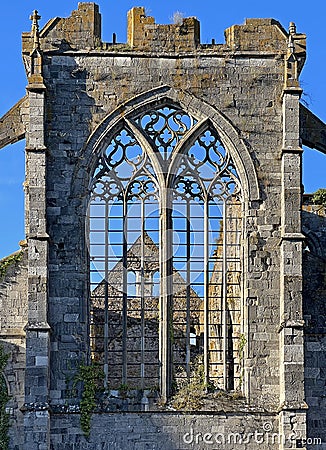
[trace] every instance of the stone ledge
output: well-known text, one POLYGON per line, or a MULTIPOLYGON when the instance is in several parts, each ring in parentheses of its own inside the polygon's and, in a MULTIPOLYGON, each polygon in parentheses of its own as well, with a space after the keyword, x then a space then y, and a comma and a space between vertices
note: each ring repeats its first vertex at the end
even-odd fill
POLYGON ((278 331, 280 333, 283 329, 288 328, 304 329, 305 321, 303 320, 288 320, 288 321, 281 323, 281 324, 278 331))

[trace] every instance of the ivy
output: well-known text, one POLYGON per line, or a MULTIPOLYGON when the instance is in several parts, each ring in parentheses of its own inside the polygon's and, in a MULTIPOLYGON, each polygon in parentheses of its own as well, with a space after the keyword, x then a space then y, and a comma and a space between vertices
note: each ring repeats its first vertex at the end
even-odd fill
POLYGON ((6 406, 10 398, 9 393, 8 395, 7 387, 4 376, 3 377, 3 372, 7 363, 9 355, 5 354, 3 347, 0 344, 0 446, 1 450, 9 450, 9 438, 8 434, 9 428, 9 415, 6 411, 6 406))
POLYGON ((126 399, 128 394, 129 389, 130 389, 128 384, 124 384, 122 383, 119 387, 119 393, 123 399, 126 399))
MULTIPOLYGON (((246 338, 244 334, 242 334, 240 335, 239 346, 239 360, 240 364, 242 364, 244 356, 244 349, 247 342, 246 338)), ((244 371, 243 366, 241 369, 239 381, 239 385, 238 389, 241 390, 242 385, 243 381, 244 371)))
POLYGON ((92 414, 97 406, 96 399, 96 395, 101 389, 101 385, 103 382, 104 373, 100 365, 94 363, 90 365, 82 365, 80 366, 76 375, 74 378, 74 383, 73 387, 75 388, 77 383, 80 382, 82 383, 82 392, 80 404, 80 422, 81 428, 84 433, 86 437, 89 437, 91 428, 91 420, 92 414))
POLYGON ((240 335, 239 344, 239 359, 240 361, 243 360, 244 353, 244 349, 247 342, 246 338, 244 334, 242 334, 240 335))
POLYGON ((326 189, 324 188, 319 188, 313 195, 313 203, 317 205, 321 205, 325 207, 326 207, 326 189))
POLYGON ((3 277, 6 273, 9 267, 17 262, 21 260, 23 252, 21 251, 18 252, 5 258, 0 261, 0 277, 3 277))

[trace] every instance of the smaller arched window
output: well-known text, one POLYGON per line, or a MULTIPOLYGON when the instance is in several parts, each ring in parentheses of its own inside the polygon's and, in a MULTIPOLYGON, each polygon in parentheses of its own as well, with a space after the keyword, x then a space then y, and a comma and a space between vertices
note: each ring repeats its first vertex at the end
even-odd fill
POLYGON ((154 297, 159 297, 160 295, 160 275, 159 271, 157 271, 153 273, 151 285, 152 292, 152 296, 154 297))
POLYGON ((138 285, 138 284, 136 281, 136 274, 134 271, 130 270, 129 270, 127 274, 127 294, 128 298, 133 298, 137 296, 135 295, 139 295, 139 289, 137 289, 138 285))

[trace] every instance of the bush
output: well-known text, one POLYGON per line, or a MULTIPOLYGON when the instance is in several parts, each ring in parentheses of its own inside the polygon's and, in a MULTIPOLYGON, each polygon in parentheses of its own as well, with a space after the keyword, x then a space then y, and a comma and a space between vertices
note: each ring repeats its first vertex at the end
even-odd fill
POLYGON ((325 207, 326 207, 326 189, 324 188, 319 188, 313 195, 313 203, 317 205, 321 205, 325 207))

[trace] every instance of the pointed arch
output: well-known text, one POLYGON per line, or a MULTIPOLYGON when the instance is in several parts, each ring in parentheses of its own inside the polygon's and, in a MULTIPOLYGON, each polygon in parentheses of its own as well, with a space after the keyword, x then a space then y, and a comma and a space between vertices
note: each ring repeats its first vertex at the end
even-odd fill
MULTIPOLYGON (((166 85, 148 91, 134 97, 122 104, 105 118, 97 127, 90 136, 86 143, 80 162, 76 166, 71 193, 80 195, 80 181, 89 178, 90 174, 96 163, 97 158, 99 154, 107 144, 114 131, 122 120, 127 119, 130 126, 130 119, 145 111, 164 104, 172 104, 177 105, 189 114, 193 115, 197 119, 199 123, 203 123, 208 118, 218 133, 224 145, 227 149, 231 156, 237 169, 243 189, 244 197, 245 201, 260 200, 260 195, 258 179, 252 158, 248 148, 244 140, 237 129, 228 118, 214 107, 188 93, 181 90, 176 90, 166 85)), ((144 140, 144 134, 139 132, 137 136, 139 140, 144 140)), ((87 191, 88 184, 84 182, 84 187, 87 191)), ((187 132, 184 138, 188 137, 187 132)))
MULTIPOLYGON (((205 367, 205 380, 225 389, 233 389, 240 381, 241 362, 239 355, 239 340, 241 324, 243 291, 241 283, 243 268, 241 243, 244 235, 244 219, 249 201, 259 199, 258 181, 250 153, 239 133, 229 120, 213 107, 187 93, 164 86, 133 98, 108 115, 92 134, 86 145, 74 178, 80 186, 80 180, 86 178, 84 193, 78 192, 79 196, 96 209, 96 198, 106 204, 101 213, 101 229, 96 229, 94 246, 101 235, 103 250, 94 257, 99 266, 92 270, 92 257, 90 273, 91 303, 93 307, 91 344, 93 353, 103 359, 107 382, 119 384, 119 378, 125 383, 131 378, 138 380, 143 387, 151 379, 160 379, 162 397, 166 399, 171 392, 172 372, 175 380, 192 377, 195 361, 200 358, 205 367), (151 361, 152 373, 145 366, 146 355, 145 338, 156 333, 155 360, 151 361), (152 294, 153 272, 158 272, 160 280, 160 298, 152 294), (109 366, 115 367, 115 359, 109 355, 110 351, 122 361, 120 373, 109 370, 109 366), (135 274, 136 292, 129 289, 128 273, 131 269, 135 274), (127 344, 139 327, 140 333, 131 351, 127 344), (129 350, 140 357, 140 365, 133 364, 129 356, 129 350), (109 253, 110 245, 120 245, 113 261, 109 253), (130 165, 131 174, 121 175, 118 168, 130 165), (129 215, 129 203, 143 212, 129 215), (152 218, 146 219, 154 212, 148 193, 155 197, 155 212, 152 218), (149 298, 156 313, 146 310, 145 305, 149 298), (120 220, 120 229, 115 230, 111 218, 120 220), (121 297, 121 307, 115 310, 115 299, 121 297), (97 338, 98 334, 104 335, 104 345, 97 338), (140 227, 136 234, 134 228, 138 221, 140 227), (98 280, 94 272, 102 274, 102 279, 98 280), (117 321, 109 321, 109 314, 117 321), (147 265, 147 256, 152 266, 147 265), (135 372, 128 370, 133 365, 135 372), (171 328, 175 336, 171 338, 171 328)), ((94 223, 99 219, 94 214, 94 223)))
POLYGON ((177 145, 169 167, 168 176, 168 187, 171 183, 173 184, 172 178, 175 177, 184 157, 187 152, 191 152, 194 146, 198 145, 206 147, 207 151, 217 146, 222 150, 220 152, 216 147, 215 150, 216 156, 219 161, 212 161, 208 153, 206 155, 202 154, 202 160, 197 163, 198 168, 202 167, 204 163, 210 161, 210 163, 214 165, 214 175, 211 181, 218 178, 227 176, 231 180, 227 183, 230 184, 231 181, 240 187, 240 181, 231 156, 223 142, 218 132, 217 132, 210 119, 205 119, 195 125, 192 129, 188 131, 183 140, 177 145), (214 140, 214 145, 207 146, 203 143, 202 145, 199 141, 208 139, 207 134, 210 134, 211 141, 214 140))
POLYGON ((157 181, 146 151, 123 120, 121 126, 115 127, 115 132, 98 155, 97 165, 89 185, 90 197, 88 211, 90 271, 90 305, 91 325, 90 329, 91 359, 102 363, 105 376, 103 385, 117 388, 122 383, 149 389, 158 383, 158 337, 156 348, 150 350, 144 345, 150 336, 157 334, 157 299, 153 298, 147 286, 147 279, 152 270, 155 260, 150 252, 152 247, 157 248, 158 242, 157 181))

